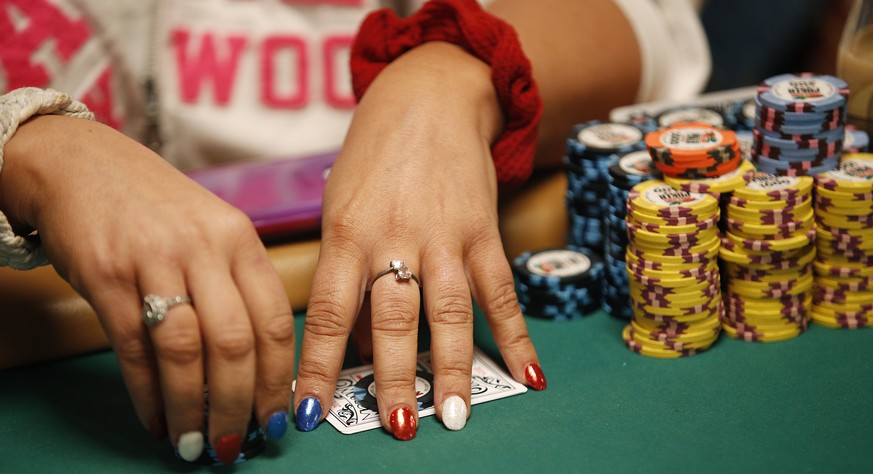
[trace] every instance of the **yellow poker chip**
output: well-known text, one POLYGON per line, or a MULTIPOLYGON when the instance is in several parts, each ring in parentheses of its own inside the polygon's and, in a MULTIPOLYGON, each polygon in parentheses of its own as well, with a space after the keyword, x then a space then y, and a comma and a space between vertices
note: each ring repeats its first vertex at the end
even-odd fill
POLYGON ((806 294, 784 297, 779 299, 765 298, 754 298, 750 299, 741 297, 741 296, 728 291, 726 297, 729 305, 766 312, 789 310, 793 308, 808 308, 813 302, 813 298, 811 294, 806 294))
POLYGON ((803 317, 808 311, 804 309, 794 309, 790 311, 759 310, 740 308, 729 306, 727 309, 728 314, 735 314, 740 315, 750 321, 753 320, 765 324, 769 321, 785 320, 786 318, 793 319, 803 317))
POLYGON ((754 331, 742 331, 733 326, 726 320, 723 325, 723 331, 730 337, 748 342, 778 342, 788 340, 796 337, 800 335, 804 332, 805 328, 798 327, 783 332, 769 333, 766 334, 754 331))
POLYGON ((816 209, 824 211, 834 215, 857 216, 873 215, 873 200, 869 201, 863 201, 843 200, 831 199, 819 196, 815 198, 816 209))
POLYGON ((706 307, 708 303, 715 295, 719 290, 717 286, 713 290, 708 293, 702 293, 682 295, 682 294, 661 295, 641 293, 632 291, 629 293, 630 298, 640 305, 646 305, 656 307, 666 307, 678 309, 706 307))
POLYGON ((701 336, 709 331, 718 330, 720 325, 720 312, 714 312, 707 317, 693 323, 665 322, 658 322, 645 318, 637 318, 632 320, 635 329, 650 333, 655 333, 669 337, 678 337, 682 336, 691 337, 701 336))
POLYGON ((718 202, 712 195, 688 192, 674 189, 668 184, 659 180, 649 180, 634 186, 629 194, 628 203, 633 211, 662 217, 674 217, 703 216, 707 218, 718 211, 718 202))
POLYGON ((863 240, 873 239, 873 228, 865 229, 844 229, 836 227, 832 227, 819 222, 818 228, 825 232, 824 233, 832 235, 833 239, 848 242, 863 240))
POLYGON ((630 304, 636 315, 639 310, 639 317, 668 316, 683 321, 697 321, 706 318, 700 316, 715 312, 721 300, 719 296, 707 304, 682 308, 666 306, 657 306, 641 303, 631 300, 630 304))
POLYGON ((791 250, 803 248, 813 242, 815 235, 814 229, 806 233, 788 238, 776 240, 767 240, 751 239, 738 236, 731 232, 727 232, 723 235, 729 240, 742 248, 754 251, 762 251, 766 252, 791 250))
POLYGON ((697 253, 681 255, 664 255, 646 252, 632 246, 627 247, 626 251, 626 255, 632 255, 637 258, 652 262, 667 264, 694 263, 705 263, 718 257, 718 253, 720 246, 720 241, 717 239, 711 243, 711 248, 705 250, 701 252, 697 253))
POLYGON ((727 318, 733 327, 751 328, 764 334, 770 334, 793 330, 804 324, 808 321, 808 315, 803 314, 797 316, 778 319, 760 320, 751 318, 747 318, 741 315, 736 319, 727 318))
MULTIPOLYGON (((760 282, 727 278, 727 286, 732 290, 739 288, 750 291, 755 290, 765 293, 772 291, 777 292, 784 292, 779 295, 792 295, 801 293, 810 289, 813 283, 813 275, 810 273, 794 280, 790 280, 774 282, 760 282)), ((763 297, 775 297, 766 293, 763 297)))
POLYGON ((747 160, 742 160, 739 166, 734 170, 716 178, 691 179, 687 179, 665 176, 664 181, 674 188, 688 192, 701 193, 727 193, 731 192, 737 188, 745 185, 748 179, 750 179, 755 170, 754 165, 747 160))
POLYGON ((679 358, 695 354, 699 351, 693 350, 681 351, 666 349, 656 349, 645 346, 635 341, 631 336, 632 327, 628 324, 622 332, 622 338, 628 348, 634 352, 648 357, 659 358, 679 358))
POLYGON ((630 262, 626 262, 626 271, 630 274, 637 276, 642 276, 660 279, 672 279, 693 277, 697 277, 711 279, 718 275, 718 269, 717 262, 713 261, 712 263, 692 269, 682 270, 665 271, 648 269, 637 265, 630 262))
POLYGON ((846 249, 860 249, 865 250, 873 247, 873 233, 868 237, 858 237, 846 235, 836 235, 822 226, 817 226, 816 231, 817 244, 820 243, 825 246, 829 246, 835 249, 845 248, 846 249))
POLYGON ((711 278, 713 279, 702 279, 695 283, 676 288, 670 288, 653 285, 645 285, 640 283, 634 279, 629 279, 627 288, 631 291, 636 291, 646 293, 652 293, 656 292, 665 295, 678 294, 682 295, 695 292, 701 292, 705 291, 713 285, 719 285, 720 279, 711 278))
POLYGON ((831 277, 820 275, 816 275, 816 285, 824 288, 837 289, 848 291, 865 291, 869 289, 873 289, 873 277, 857 277, 843 278, 831 277))
POLYGON ((626 220, 627 223, 645 231, 660 234, 690 234, 715 228, 719 220, 719 214, 717 213, 710 217, 699 222, 680 225, 664 224, 654 224, 650 222, 638 220, 635 214, 629 214, 626 220))
POLYGON ((849 263, 841 263, 838 265, 832 265, 831 263, 818 260, 814 260, 813 264, 815 269, 816 275, 822 276, 843 278, 860 277, 869 277, 873 276, 873 266, 849 263))
POLYGON ((642 344, 652 344, 681 343, 687 347, 705 348, 710 346, 717 338, 720 332, 720 322, 718 318, 710 318, 715 324, 710 327, 703 328, 691 327, 680 332, 668 330, 651 329, 642 326, 637 322, 633 320, 631 322, 634 338, 642 344))
POLYGON ((829 302, 839 304, 843 304, 862 305, 873 304, 873 293, 869 292, 858 292, 836 293, 821 292, 818 291, 814 292, 817 302, 829 302))
POLYGON ((672 256, 695 255, 705 252, 710 251, 713 245, 718 246, 720 239, 716 236, 710 239, 705 240, 689 246, 679 247, 669 243, 661 243, 639 240, 629 239, 629 247, 634 249, 634 253, 641 252, 652 258, 658 255, 665 256, 672 256))
POLYGON ((743 284, 735 280, 728 281, 727 287, 731 292, 746 298, 777 298, 785 296, 800 295, 811 290, 813 283, 813 277, 806 279, 801 279, 797 284, 790 288, 766 288, 743 284))
POLYGON ((807 215, 802 216, 797 220, 779 224, 760 224, 746 223, 730 218, 726 219, 729 231, 741 236, 752 238, 763 238, 760 236, 776 235, 788 237, 801 234, 806 234, 806 232, 813 229, 813 214, 811 210, 807 215))
POLYGON ((813 305, 812 310, 820 314, 830 318, 849 317, 853 318, 862 317, 868 317, 873 318, 873 308, 856 311, 848 311, 836 310, 832 308, 828 308, 818 305, 813 305))
POLYGON ((733 196, 750 201, 783 201, 797 198, 811 193, 813 182, 813 178, 806 176, 778 176, 767 173, 760 172, 756 172, 745 186, 737 188, 733 192, 733 196))
POLYGON ((835 303, 824 301, 814 301, 813 306, 816 309, 820 311, 823 309, 830 310, 836 312, 849 312, 858 313, 873 310, 873 305, 868 304, 835 303))
POLYGON ((861 216, 846 216, 833 214, 823 210, 817 210, 815 216, 817 222, 826 226, 833 228, 853 230, 867 230, 873 228, 873 215, 861 216))
POLYGON ((701 321, 714 317, 721 317, 724 311, 723 305, 719 304, 716 306, 697 313, 678 315, 665 315, 650 313, 644 311, 631 305, 633 312, 633 319, 638 321, 643 320, 651 321, 658 324, 695 324, 701 321))
POLYGON ((663 263, 646 259, 630 252, 626 252, 625 257, 625 261, 643 268, 662 271, 675 271, 692 270, 708 264, 716 263, 717 259, 714 257, 704 261, 685 263, 663 263))
POLYGON ((873 154, 867 153, 850 153, 842 156, 839 167, 836 169, 817 175, 816 182, 818 186, 832 191, 854 193, 873 191, 873 154))
POLYGON ((873 191, 869 192, 849 192, 833 191, 816 185, 814 188, 814 194, 817 196, 839 201, 860 202, 867 202, 873 200, 873 191))
POLYGON ((858 318, 843 318, 839 319, 835 318, 831 318, 814 311, 811 314, 811 320, 815 323, 821 326, 834 329, 859 329, 872 326, 873 324, 873 318, 868 318, 864 317, 858 318))
POLYGON ((755 210, 759 211, 766 210, 779 210, 791 207, 801 206, 812 202, 812 194, 806 194, 792 198, 788 198, 783 200, 763 201, 748 200, 732 195, 728 201, 728 205, 752 211, 755 210))
POLYGON ((772 225, 776 225, 813 218, 813 208, 808 200, 803 205, 795 207, 786 207, 783 211, 782 209, 764 210, 752 210, 741 208, 728 204, 726 208, 726 218, 745 224, 772 225))
POLYGON ((711 281, 719 275, 707 274, 699 276, 668 278, 659 278, 638 274, 632 271, 628 271, 628 275, 630 279, 647 286, 658 286, 666 288, 681 288, 698 284, 701 281, 711 281))
POLYGON ((659 337, 658 335, 652 336, 641 332, 636 327, 632 327, 630 334, 634 341, 642 346, 654 349, 687 350, 691 350, 704 351, 713 345, 716 341, 720 333, 721 329, 713 330, 708 331, 704 336, 693 338, 674 339, 659 337))
POLYGON ((797 270, 784 270, 786 273, 781 270, 772 273, 765 271, 750 271, 740 268, 735 267, 727 271, 722 277, 735 280, 756 282, 775 283, 783 282, 801 278, 801 277, 812 274, 812 266, 808 265, 797 270))

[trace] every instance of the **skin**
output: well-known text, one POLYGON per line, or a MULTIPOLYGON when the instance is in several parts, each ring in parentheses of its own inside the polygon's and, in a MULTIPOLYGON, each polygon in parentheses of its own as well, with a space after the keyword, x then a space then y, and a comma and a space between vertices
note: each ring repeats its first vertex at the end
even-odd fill
MULTIPOLYGON (((503 251, 497 225, 497 184, 489 148, 502 128, 502 113, 491 83, 489 66, 453 44, 433 42, 419 46, 392 62, 374 81, 357 107, 343 150, 333 168, 325 192, 322 250, 313 284, 304 332, 295 404, 314 396, 327 408, 330 404, 350 333, 364 357, 372 353, 382 426, 390 431, 389 415, 399 407, 416 407, 414 384, 420 297, 431 329, 437 417, 442 417, 442 401, 457 394, 469 405, 472 351, 472 297, 483 309, 498 347, 513 377, 523 382, 525 366, 540 363, 517 303, 511 270, 503 251), (393 259, 401 259, 424 281, 422 293, 413 282, 397 283, 390 275, 376 280, 369 295, 365 290, 369 280, 393 259)), ((631 103, 638 86, 639 58, 629 25, 610 1, 564 2, 557 0, 537 3, 536 8, 555 15, 530 15, 530 4, 523 1, 494 2, 492 12, 513 24, 532 63, 544 103, 538 158, 541 165, 554 164, 561 157, 566 130, 581 119, 602 116, 618 103, 631 103)))
POLYGON ((165 425, 174 443, 182 433, 203 429, 203 381, 208 379, 210 394, 210 441, 234 432, 244 436, 253 405, 263 425, 272 413, 289 407, 295 342, 293 316, 282 286, 248 218, 181 174, 156 154, 105 125, 80 119, 43 115, 24 124, 5 148, 5 163, 0 178, 0 204, 21 232, 38 227, 46 251, 57 271, 92 304, 113 347, 140 422, 158 436, 165 425), (173 307, 167 320, 149 329, 140 320, 143 295, 190 295, 195 304, 173 307))
MULTIPOLYGON (((0 207, 21 234, 37 228, 54 267, 93 305, 116 353, 137 414, 144 426, 158 436, 165 426, 171 441, 203 427, 202 380, 208 380, 210 393, 210 442, 228 434, 244 434, 252 408, 263 426, 271 414, 289 407, 294 363, 294 320, 281 284, 249 220, 178 172, 151 151, 104 125, 66 117, 42 116, 24 123, 6 146, 0 182, 0 207), (149 329, 140 320, 142 296, 190 294, 195 304, 174 307, 166 321, 149 329)), ((502 127, 502 114, 491 84, 489 67, 453 44, 429 43, 412 50, 385 69, 362 99, 325 192, 322 248, 307 316, 294 407, 311 395, 328 408, 349 337, 354 327, 359 352, 373 357, 383 426, 394 408, 415 406, 414 377, 419 302, 423 301, 432 335, 437 414, 440 418, 442 401, 456 393, 469 405, 472 340, 472 299, 484 310, 499 349, 514 378, 524 382, 524 367, 539 361, 516 301, 510 268, 502 249, 497 223, 497 183, 489 149, 502 127), (369 295, 364 289, 373 276, 399 257, 424 281, 422 294, 413 282, 397 283, 390 274, 376 281, 369 295)), ((604 116, 611 107, 634 101, 640 60, 629 24, 608 0, 506 0, 494 2, 491 11, 514 25, 529 58, 544 101, 537 160, 543 166, 559 161, 565 133, 575 122, 604 116)))

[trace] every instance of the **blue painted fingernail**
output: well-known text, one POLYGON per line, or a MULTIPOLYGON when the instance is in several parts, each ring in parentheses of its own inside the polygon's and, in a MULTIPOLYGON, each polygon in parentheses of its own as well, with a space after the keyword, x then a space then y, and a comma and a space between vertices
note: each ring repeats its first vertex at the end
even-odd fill
POLYGON ((269 438, 273 440, 281 439, 286 433, 289 417, 287 412, 283 411, 278 411, 271 415, 267 421, 266 432, 269 438))
POLYGON ((318 425, 320 421, 322 413, 322 406, 319 400, 313 397, 310 397, 303 400, 298 407, 296 413, 296 425, 299 430, 306 432, 314 430, 318 425))

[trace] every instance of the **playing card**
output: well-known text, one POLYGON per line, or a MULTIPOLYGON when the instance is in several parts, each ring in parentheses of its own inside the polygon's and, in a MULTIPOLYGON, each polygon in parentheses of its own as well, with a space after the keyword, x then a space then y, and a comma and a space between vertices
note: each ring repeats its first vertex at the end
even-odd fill
MULTIPOLYGON (((375 394, 375 387, 372 364, 342 371, 339 377, 332 405, 327 416, 327 421, 343 434, 351 434, 381 427, 375 394)), ((492 360, 476 347, 473 358, 471 388, 471 405, 527 392, 527 387, 515 381, 492 360)), ((433 370, 431 363, 430 352, 419 353, 417 366, 416 388, 420 419, 434 414, 433 370)))

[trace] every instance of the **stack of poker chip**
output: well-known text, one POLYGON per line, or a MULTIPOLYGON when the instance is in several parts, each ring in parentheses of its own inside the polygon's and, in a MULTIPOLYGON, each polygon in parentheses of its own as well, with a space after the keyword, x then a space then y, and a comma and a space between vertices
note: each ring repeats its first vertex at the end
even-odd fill
POLYGON ((754 129, 755 145, 752 151, 752 159, 759 170, 782 176, 809 176, 835 169, 838 165, 843 146, 845 117, 849 91, 846 82, 833 76, 803 73, 778 75, 768 79, 758 86, 756 101, 757 109, 754 129))
POLYGON ((607 185, 609 168, 616 160, 618 155, 643 148, 643 132, 632 124, 592 121, 576 125, 567 141, 567 147, 564 163, 568 184, 566 202, 569 218, 568 245, 587 247, 599 253, 604 253, 605 237, 605 224, 604 217, 608 211, 608 200, 609 194, 607 185))
POLYGON ((630 304, 628 275, 625 270, 625 253, 628 242, 626 220, 627 199, 632 188, 638 184, 655 178, 649 154, 644 150, 637 150, 619 156, 618 160, 610 166, 608 183, 609 195, 609 209, 606 215, 606 246, 604 256, 606 271, 604 286, 603 309, 612 316, 622 319, 631 319, 633 312, 630 304))
POLYGON ((631 322, 623 329, 622 337, 629 349, 646 356, 668 358, 692 355, 708 349, 717 339, 720 332, 723 309, 720 290, 720 278, 717 262, 719 239, 717 224, 719 217, 718 202, 713 196, 676 190, 661 180, 650 180, 634 186, 629 195, 626 222, 629 242, 626 253, 626 269, 629 279, 630 298, 633 314, 631 322))
POLYGON ((742 161, 742 154, 735 132, 714 127, 710 124, 699 122, 680 122, 669 127, 646 134, 645 142, 656 168, 665 176, 686 179, 696 179, 722 176, 736 169, 742 161))
POLYGON ((774 342, 790 339, 803 333, 807 327, 812 301, 813 276, 812 265, 815 255, 815 229, 812 202, 812 177, 777 176, 757 171, 745 186, 735 189, 726 209, 728 228, 723 235, 719 257, 722 263, 722 275, 725 282, 724 295, 726 311, 723 328, 729 336, 751 342, 774 342))
POLYGON ((813 321, 823 326, 835 328, 859 328, 873 325, 873 154, 845 154, 838 169, 815 176, 815 208, 817 224, 817 256, 814 263, 815 275, 815 286, 812 313, 813 321))
POLYGON ((555 320, 570 320, 579 318, 600 309, 602 296, 602 281, 604 270, 603 260, 599 255, 583 247, 567 247, 546 249, 533 252, 524 252, 513 260, 513 268, 518 299, 523 313, 531 316, 555 320))

